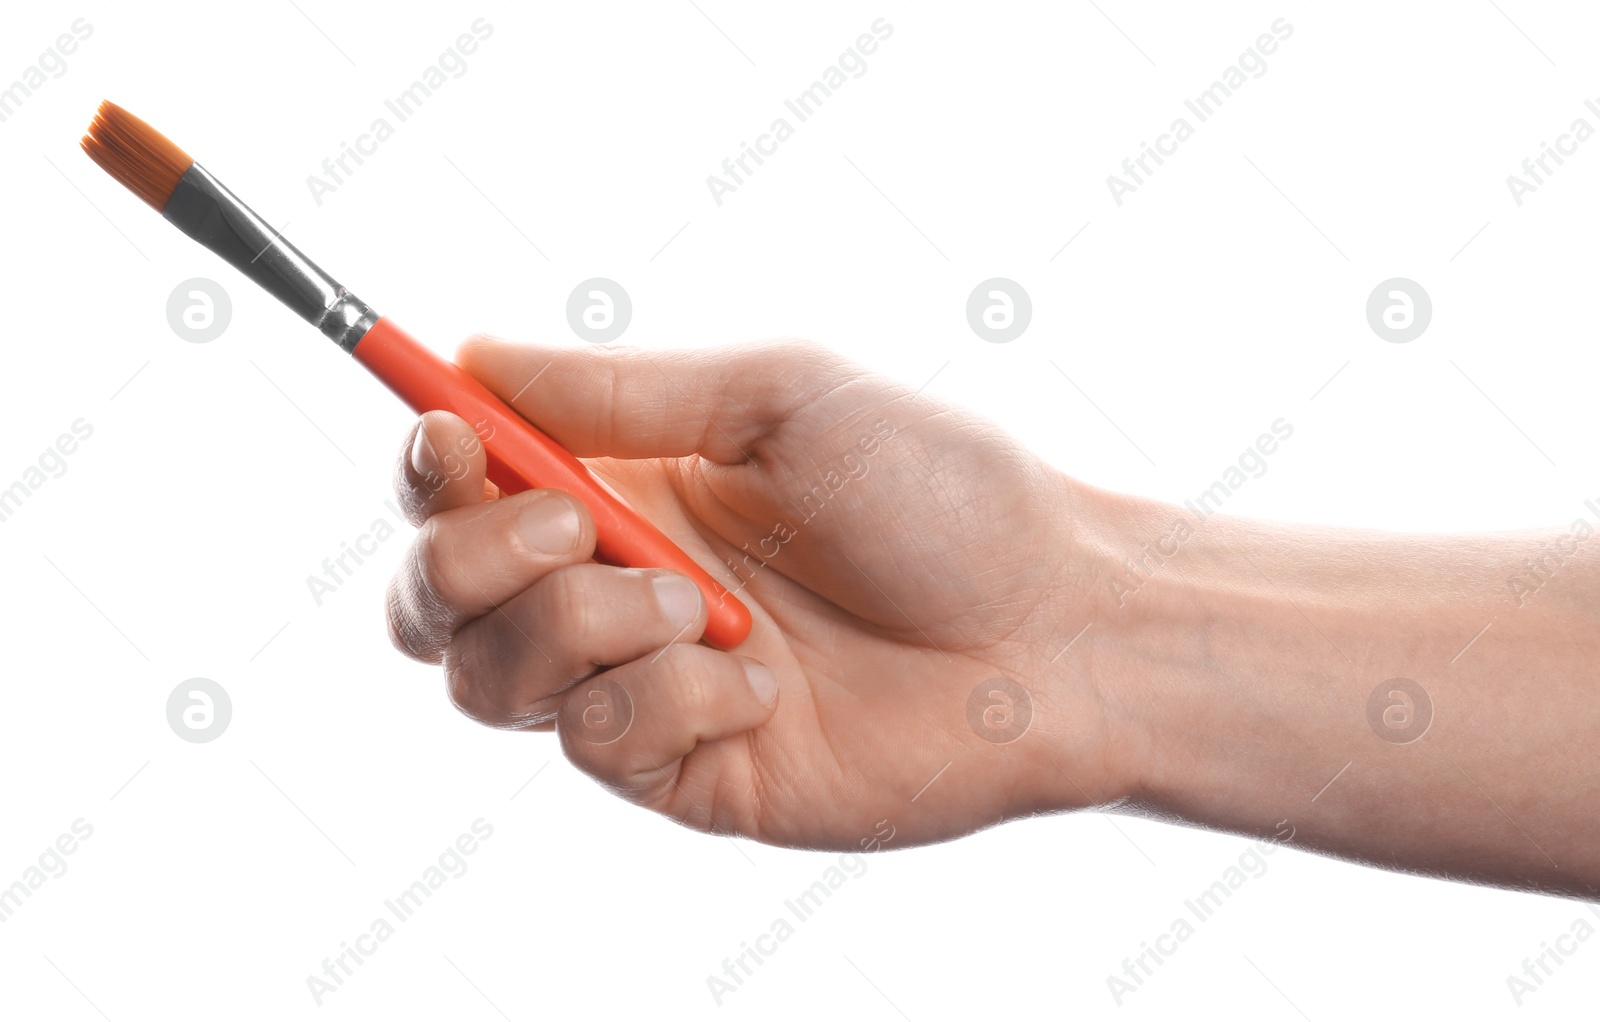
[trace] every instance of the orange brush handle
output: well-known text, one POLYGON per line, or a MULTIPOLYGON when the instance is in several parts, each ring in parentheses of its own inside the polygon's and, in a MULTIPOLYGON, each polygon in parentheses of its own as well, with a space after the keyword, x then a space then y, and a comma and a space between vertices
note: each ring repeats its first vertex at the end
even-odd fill
POLYGON ((578 498, 590 512, 597 528, 597 560, 618 566, 668 568, 685 574, 700 587, 710 611, 703 639, 717 648, 729 649, 744 641, 752 627, 751 613, 743 604, 662 533, 598 481, 576 457, 531 424, 459 367, 438 356, 384 317, 363 336, 352 354, 416 411, 445 410, 460 416, 476 430, 486 449, 489 479, 507 494, 534 488, 558 488, 578 498))

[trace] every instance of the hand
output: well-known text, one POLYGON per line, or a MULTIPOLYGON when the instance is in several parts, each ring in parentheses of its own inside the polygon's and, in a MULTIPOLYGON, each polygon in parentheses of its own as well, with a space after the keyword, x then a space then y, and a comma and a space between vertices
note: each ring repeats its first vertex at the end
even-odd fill
POLYGON ((396 489, 420 533, 389 591, 389 623, 396 646, 416 659, 443 664, 451 699, 465 713, 493 727, 557 731, 570 760, 622 796, 694 827, 785 845, 846 849, 941 840, 1041 809, 1108 803, 1125 794, 1099 694, 1085 672, 1051 660, 1084 621, 1093 579, 1083 536, 1093 522, 1091 491, 1051 469, 991 424, 852 365, 821 348, 795 343, 700 352, 536 348, 477 338, 462 347, 458 363, 572 452, 749 605, 756 622, 750 638, 732 653, 696 645, 707 615, 697 589, 677 573, 591 564, 595 526, 575 499, 548 489, 501 497, 485 481, 485 454, 468 424, 444 412, 426 414, 401 453, 396 489))

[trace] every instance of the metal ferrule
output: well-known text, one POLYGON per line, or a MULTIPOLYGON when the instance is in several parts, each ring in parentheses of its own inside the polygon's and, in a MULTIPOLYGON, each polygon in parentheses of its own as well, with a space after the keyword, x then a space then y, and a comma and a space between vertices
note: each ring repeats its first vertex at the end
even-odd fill
POLYGON ((348 352, 353 352, 355 346, 377 320, 378 315, 294 247, 197 162, 181 178, 163 210, 163 216, 188 235, 226 260, 348 352))

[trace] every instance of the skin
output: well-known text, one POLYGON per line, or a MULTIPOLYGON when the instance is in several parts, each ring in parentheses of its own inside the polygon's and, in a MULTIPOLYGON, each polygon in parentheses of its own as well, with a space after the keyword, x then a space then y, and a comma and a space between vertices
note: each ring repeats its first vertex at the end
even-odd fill
POLYGON ((1512 534, 1419 536, 1244 521, 1098 490, 1051 468, 991 423, 804 343, 658 354, 620 348, 549 349, 474 338, 457 355, 460 364, 576 455, 746 602, 756 618, 752 636, 733 652, 697 645, 706 611, 692 585, 670 572, 594 565, 594 524, 578 502, 555 490, 500 496, 486 480, 483 447, 467 424, 446 413, 428 413, 404 444, 395 476, 400 501, 420 531, 389 592, 389 631, 402 652, 443 667, 451 700, 466 714, 493 727, 556 732, 570 761, 622 797, 695 828, 788 846, 847 850, 942 841, 1027 814, 1098 807, 1253 835, 1387 868, 1590 899, 1600 887, 1600 758, 1590 744, 1600 728, 1594 672, 1600 599, 1592 538, 1580 544, 1568 526, 1512 534))

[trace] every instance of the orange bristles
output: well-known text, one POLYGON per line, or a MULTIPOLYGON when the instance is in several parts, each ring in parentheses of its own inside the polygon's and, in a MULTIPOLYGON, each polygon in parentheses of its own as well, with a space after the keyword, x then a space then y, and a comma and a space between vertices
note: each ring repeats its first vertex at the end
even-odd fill
POLYGON ((115 179, 159 212, 163 210, 182 177, 195 162, 176 145, 141 119, 109 101, 103 101, 80 144, 86 154, 115 179))

